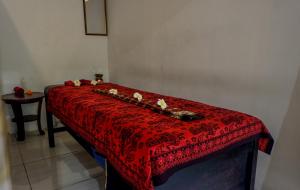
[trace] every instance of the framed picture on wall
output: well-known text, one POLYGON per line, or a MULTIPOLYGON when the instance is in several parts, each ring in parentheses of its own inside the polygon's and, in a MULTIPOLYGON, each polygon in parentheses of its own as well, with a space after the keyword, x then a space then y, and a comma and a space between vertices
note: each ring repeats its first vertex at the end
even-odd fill
POLYGON ((107 26, 107 17, 106 0, 83 0, 84 19, 85 33, 87 35, 93 35, 106 36, 108 35, 107 26))

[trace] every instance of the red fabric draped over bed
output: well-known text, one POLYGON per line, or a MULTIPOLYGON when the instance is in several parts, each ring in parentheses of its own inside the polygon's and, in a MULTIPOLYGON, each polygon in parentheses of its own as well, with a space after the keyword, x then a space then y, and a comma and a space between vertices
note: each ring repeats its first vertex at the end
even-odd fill
POLYGON ((255 136, 259 136, 259 149, 267 153, 271 151, 273 140, 264 124, 258 119, 249 115, 242 113, 212 106, 197 102, 137 90, 110 83, 106 83, 96 86, 89 85, 80 87, 66 86, 61 86, 50 89, 48 93, 48 99, 47 110, 51 112, 65 124, 76 132, 95 147, 99 153, 103 154, 120 174, 138 190, 153 190, 152 177, 160 175, 175 167, 183 165, 201 158, 205 156, 236 144, 255 136), (163 98, 170 107, 191 111, 203 115, 204 119, 187 122, 176 119, 165 115, 159 114, 147 109, 107 96, 95 93, 93 89, 100 89, 104 90, 117 89, 119 94, 132 96, 134 92, 138 92, 143 95, 143 99, 156 104, 157 100, 163 98))

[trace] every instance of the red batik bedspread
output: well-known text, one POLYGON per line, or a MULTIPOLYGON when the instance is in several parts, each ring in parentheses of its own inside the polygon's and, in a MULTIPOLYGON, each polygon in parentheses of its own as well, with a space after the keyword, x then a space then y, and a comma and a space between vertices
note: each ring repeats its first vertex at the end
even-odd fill
POLYGON ((119 173, 138 190, 153 190, 152 177, 161 175, 165 172, 171 169, 188 163, 257 135, 260 135, 259 146, 259 150, 269 153, 273 144, 273 140, 264 124, 258 119, 249 115, 192 101, 136 90, 110 83, 106 83, 96 86, 90 86, 90 85, 78 87, 64 86, 55 87, 49 90, 48 95, 48 99, 47 110, 51 112, 62 121, 95 147, 99 153, 103 154, 119 173), (113 88, 117 89, 119 94, 130 96, 135 92, 142 94, 144 100, 149 100, 156 104, 157 100, 163 98, 169 106, 191 111, 203 115, 204 119, 187 122, 176 119, 165 115, 159 114, 147 109, 107 96, 95 93, 92 89, 97 89, 108 90, 113 88))

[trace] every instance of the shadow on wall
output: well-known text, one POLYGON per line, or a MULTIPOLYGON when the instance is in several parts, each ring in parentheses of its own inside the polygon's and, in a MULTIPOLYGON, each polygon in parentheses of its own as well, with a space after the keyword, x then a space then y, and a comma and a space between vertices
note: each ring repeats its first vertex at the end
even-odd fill
MULTIPOLYGON (((0 0, 0 21, 1 25, 0 30, 1 35, 0 36, 0 74, 2 82, 2 93, 11 93, 14 86, 21 86, 25 84, 25 88, 30 88, 36 91, 39 91, 43 89, 43 85, 42 78, 38 69, 35 65, 32 56, 32 54, 27 46, 18 30, 17 26, 15 26, 14 22, 6 8, 5 4, 0 0)), ((10 106, 5 106, 8 115, 12 116, 12 112, 10 106)), ((29 110, 37 110, 30 105, 26 107, 25 112, 29 110)), ((8 129, 11 131, 11 128, 8 129)))
POLYGON ((287 114, 286 114, 280 134, 278 138, 276 146, 275 146, 271 162, 264 185, 264 190, 280 190, 285 189, 294 190, 298 190, 300 186, 300 167, 299 163, 300 157, 300 147, 299 149, 300 141, 300 127, 299 129, 300 123, 299 117, 300 105, 300 69, 299 69, 296 83, 292 95, 287 114))
POLYGON ((0 1, 1 27, 0 29, 1 33, 1 68, 1 72, 3 83, 3 92, 10 92, 12 88, 16 85, 20 85, 22 78, 29 87, 36 88, 33 90, 40 90, 42 86, 42 77, 39 72, 34 63, 33 56, 23 39, 21 35, 25 36, 26 34, 19 33, 18 29, 14 22, 9 13, 6 9, 4 4, 0 1))
MULTIPOLYGON (((39 0, 41 1, 31 0, 24 1, 12 0, 0 0, 0 21, 1 25, 0 29, 1 33, 0 39, 1 59, 1 73, 3 81, 3 87, 4 93, 11 92, 11 88, 16 85, 20 85, 20 80, 23 78, 25 82, 25 88, 30 88, 35 91, 42 91, 46 85, 62 83, 65 80, 86 78, 87 79, 93 78, 94 73, 98 71, 104 73, 104 79, 108 80, 107 61, 107 37, 89 36, 84 35, 82 5, 82 1, 39 0)), ((45 120, 43 115, 43 122, 45 120)))

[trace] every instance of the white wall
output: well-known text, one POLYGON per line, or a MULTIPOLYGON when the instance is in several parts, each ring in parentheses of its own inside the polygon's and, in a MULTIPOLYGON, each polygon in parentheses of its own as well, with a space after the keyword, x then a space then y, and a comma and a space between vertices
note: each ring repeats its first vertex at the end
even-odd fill
MULTIPOLYGON (((3 84, 3 92, 7 93, 11 91, 14 86, 20 85, 20 81, 24 78, 26 88, 32 89, 35 91, 42 91, 45 85, 61 83, 66 80, 70 79, 93 78, 93 74, 97 71, 103 72, 106 81, 108 78, 107 37, 95 36, 86 36, 84 33, 84 25, 82 0, 4 0, 0 0, 0 73, 3 84)), ((32 127, 36 128, 35 123, 32 127)))
MULTIPOLYGON (((108 4, 109 10, 109 38, 108 45, 110 80, 115 82, 134 87, 199 101, 248 113, 257 116, 263 120, 275 138, 279 135, 288 107, 298 72, 300 57, 300 12, 300 0, 292 0, 180 0, 109 0, 108 4)), ((259 154, 256 189, 261 189, 269 163, 270 157, 264 154, 259 154)))
POLYGON ((298 190, 300 187, 300 163, 299 165, 300 157, 300 147, 299 149, 300 141, 299 137, 300 133, 300 122, 299 118, 300 102, 300 70, 299 70, 297 79, 289 106, 289 108, 284 120, 277 142, 276 148, 274 149, 270 166, 264 185, 264 190, 281 190, 285 189, 290 190, 298 190))

